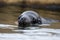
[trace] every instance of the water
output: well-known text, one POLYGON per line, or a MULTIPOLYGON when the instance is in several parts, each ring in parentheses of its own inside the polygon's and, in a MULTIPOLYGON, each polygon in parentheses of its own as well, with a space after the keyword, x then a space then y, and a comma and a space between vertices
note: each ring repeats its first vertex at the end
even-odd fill
MULTIPOLYGON (((0 40, 60 40, 60 29, 47 28, 39 27, 29 27, 29 29, 23 30, 15 29, 18 27, 16 25, 12 25, 4 24, 0 24, 0 31, 2 29, 4 31, 3 29, 6 29, 4 30, 8 29, 9 31, 8 30, 6 34, 6 32, 4 33, 0 32, 0 40), (8 32, 11 31, 10 33, 8 32), (11 33, 14 32, 16 33, 11 33), (22 32, 22 33, 21 34, 21 32, 22 32)), ((43 24, 40 26, 51 26, 48 24, 43 24)))
POLYGON ((19 26, 15 25, 15 20, 16 22, 18 17, 23 11, 28 10, 34 10, 40 14, 38 15, 40 15, 45 18, 50 18, 60 20, 59 16, 60 18, 60 12, 56 12, 44 10, 39 10, 35 9, 31 8, 33 9, 29 8, 22 8, 18 6, 8 6, 0 8, 0 40, 60 40, 60 23, 58 22, 59 23, 50 24, 46 24, 38 25, 41 27, 32 27, 28 28, 25 30, 18 30, 17 27, 19 26), (12 24, 14 25, 9 25, 12 24))

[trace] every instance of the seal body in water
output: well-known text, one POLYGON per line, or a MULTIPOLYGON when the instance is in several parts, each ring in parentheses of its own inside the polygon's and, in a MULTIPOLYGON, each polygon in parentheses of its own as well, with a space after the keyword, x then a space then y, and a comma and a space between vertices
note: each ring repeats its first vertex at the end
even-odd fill
POLYGON ((24 29, 25 27, 32 26, 38 24, 49 24, 54 22, 58 22, 56 20, 48 19, 49 18, 44 18, 38 15, 38 13, 34 11, 26 11, 22 13, 18 18, 18 28, 21 29, 19 28, 24 29))
POLYGON ((41 24, 42 24, 40 16, 38 15, 39 14, 33 11, 26 11, 22 13, 18 18, 18 28, 24 28, 38 23, 41 24))

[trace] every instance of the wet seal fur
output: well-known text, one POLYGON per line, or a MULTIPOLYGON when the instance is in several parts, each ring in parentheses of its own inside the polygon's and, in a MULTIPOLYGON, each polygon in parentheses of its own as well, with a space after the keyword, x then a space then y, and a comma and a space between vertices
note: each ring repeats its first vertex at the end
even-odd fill
POLYGON ((49 18, 44 18, 38 15, 38 13, 34 11, 26 11, 22 13, 18 18, 18 28, 21 29, 19 28, 23 29, 29 26, 31 26, 35 25, 36 27, 36 24, 49 24, 55 22, 57 22, 57 20, 47 19, 49 18))
POLYGON ((18 25, 19 27, 17 28, 22 28, 20 27, 24 28, 35 24, 37 24, 35 23, 42 24, 40 16, 38 15, 39 14, 33 11, 26 11, 22 13, 18 18, 18 25))

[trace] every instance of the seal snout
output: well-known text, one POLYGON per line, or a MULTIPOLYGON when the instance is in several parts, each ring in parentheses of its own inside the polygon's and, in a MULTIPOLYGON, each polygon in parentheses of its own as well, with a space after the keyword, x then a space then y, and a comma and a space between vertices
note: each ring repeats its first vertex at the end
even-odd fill
POLYGON ((28 22, 27 18, 23 17, 22 19, 21 17, 18 23, 19 28, 25 29, 23 28, 30 26, 30 22, 28 22))

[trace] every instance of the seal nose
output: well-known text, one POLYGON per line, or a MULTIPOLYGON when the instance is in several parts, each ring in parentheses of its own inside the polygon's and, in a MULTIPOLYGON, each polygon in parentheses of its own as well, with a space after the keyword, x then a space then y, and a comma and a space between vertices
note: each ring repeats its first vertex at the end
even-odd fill
POLYGON ((23 29, 25 28, 26 23, 25 22, 25 18, 20 18, 19 22, 18 23, 19 28, 18 26, 19 30, 20 28, 23 29))
POLYGON ((20 19, 18 23, 19 29, 20 27, 24 29, 26 27, 30 26, 30 22, 27 21, 27 18, 24 17, 20 19))

